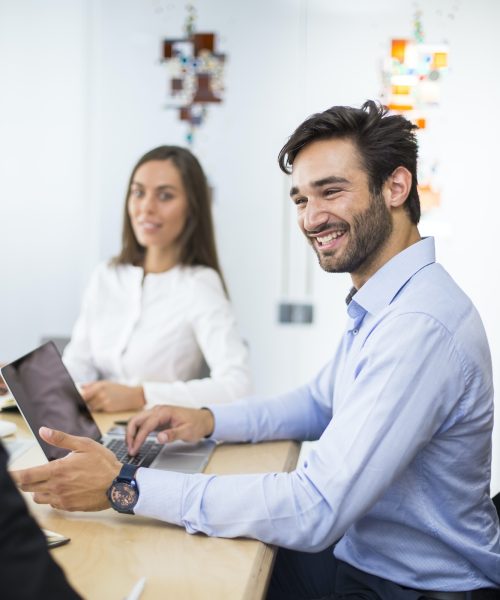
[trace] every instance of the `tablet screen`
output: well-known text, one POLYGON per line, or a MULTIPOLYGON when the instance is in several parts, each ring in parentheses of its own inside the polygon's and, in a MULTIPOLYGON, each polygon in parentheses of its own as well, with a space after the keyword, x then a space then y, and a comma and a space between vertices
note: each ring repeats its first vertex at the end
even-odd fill
POLYGON ((100 442, 101 433, 67 370, 57 349, 53 342, 48 342, 33 351, 5 366, 1 369, 2 375, 28 425, 34 434, 48 459, 52 460, 66 455, 69 451, 52 446, 40 438, 38 431, 42 425, 74 435, 90 437, 100 442))

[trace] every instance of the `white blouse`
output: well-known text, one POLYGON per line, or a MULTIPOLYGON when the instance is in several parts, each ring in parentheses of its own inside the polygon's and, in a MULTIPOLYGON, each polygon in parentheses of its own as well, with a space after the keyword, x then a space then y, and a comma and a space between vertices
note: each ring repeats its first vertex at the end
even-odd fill
POLYGON ((111 266, 103 263, 94 271, 84 297, 80 314, 74 327, 71 340, 64 352, 63 359, 74 380, 81 383, 104 379, 128 385, 143 385, 146 405, 167 404, 200 407, 210 403, 225 403, 251 393, 251 382, 247 347, 240 337, 231 305, 224 292, 219 275, 212 268, 177 266, 166 272, 144 276, 143 268, 130 265, 111 266), (211 375, 200 379, 205 360, 211 375))

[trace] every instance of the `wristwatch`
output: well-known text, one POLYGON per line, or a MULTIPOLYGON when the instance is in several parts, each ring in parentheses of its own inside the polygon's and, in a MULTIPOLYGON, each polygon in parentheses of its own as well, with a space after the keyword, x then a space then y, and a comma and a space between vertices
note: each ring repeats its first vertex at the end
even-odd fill
POLYGON ((113 508, 120 513, 134 514, 133 510, 137 503, 139 498, 139 491, 138 484, 135 478, 135 474, 139 466, 128 464, 123 464, 119 474, 113 481, 107 492, 107 496, 113 508))

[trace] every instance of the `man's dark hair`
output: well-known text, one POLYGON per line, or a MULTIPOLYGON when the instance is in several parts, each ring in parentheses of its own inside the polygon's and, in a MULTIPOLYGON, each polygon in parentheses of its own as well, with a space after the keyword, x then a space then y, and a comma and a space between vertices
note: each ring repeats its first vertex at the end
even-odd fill
POLYGON ((372 195, 380 194, 384 183, 397 167, 403 166, 412 174, 412 185, 407 199, 404 205, 413 223, 418 224, 420 217, 420 202, 417 187, 417 161, 418 147, 414 131, 418 127, 400 115, 388 115, 388 109, 369 99, 359 108, 336 106, 311 116, 299 125, 279 153, 278 160, 280 168, 290 175, 296 155, 311 142, 335 138, 343 138, 353 140, 369 179, 369 188, 372 195))

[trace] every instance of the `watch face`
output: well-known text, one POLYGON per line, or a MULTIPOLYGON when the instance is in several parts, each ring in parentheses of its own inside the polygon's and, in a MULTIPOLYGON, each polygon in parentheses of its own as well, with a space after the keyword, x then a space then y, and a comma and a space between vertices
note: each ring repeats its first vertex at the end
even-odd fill
POLYGON ((121 510, 125 509, 125 510, 133 508, 137 500, 138 496, 137 489, 129 483, 125 482, 116 482, 112 487, 110 491, 110 500, 115 506, 121 510))

